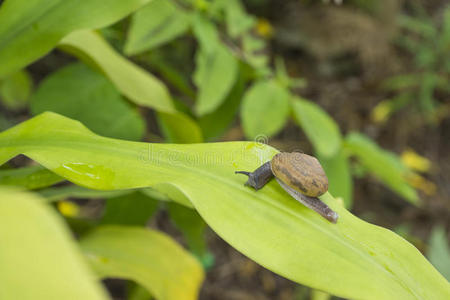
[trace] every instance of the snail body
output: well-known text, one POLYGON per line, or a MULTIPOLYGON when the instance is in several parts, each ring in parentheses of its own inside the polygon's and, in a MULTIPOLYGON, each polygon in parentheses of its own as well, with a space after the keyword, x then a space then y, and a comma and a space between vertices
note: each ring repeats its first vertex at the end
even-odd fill
POLYGON ((293 197, 301 203, 317 212, 331 222, 336 223, 338 218, 337 213, 332 210, 317 197, 325 193, 328 189, 328 180, 324 171, 318 160, 314 157, 302 153, 294 152, 291 153, 283 152, 275 155, 271 161, 267 162, 253 172, 237 171, 236 173, 248 175, 248 179, 245 185, 250 186, 258 190, 275 177, 280 186, 293 197))

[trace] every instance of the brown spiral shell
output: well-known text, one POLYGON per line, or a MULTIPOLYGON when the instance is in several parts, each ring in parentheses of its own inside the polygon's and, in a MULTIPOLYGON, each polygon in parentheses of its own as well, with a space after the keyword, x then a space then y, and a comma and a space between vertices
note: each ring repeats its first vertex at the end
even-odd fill
POLYGON ((302 153, 294 152, 291 153, 283 152, 275 155, 271 161, 271 169, 274 176, 295 190, 307 196, 313 197, 317 197, 325 193, 328 189, 328 180, 324 171, 318 160, 314 157, 302 153))

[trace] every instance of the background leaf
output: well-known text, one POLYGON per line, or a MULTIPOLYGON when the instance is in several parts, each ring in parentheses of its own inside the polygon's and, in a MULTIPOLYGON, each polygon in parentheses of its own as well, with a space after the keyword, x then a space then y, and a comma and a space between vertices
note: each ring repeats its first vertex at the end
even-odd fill
POLYGON ((155 77, 119 54, 97 33, 90 31, 84 31, 80 32, 76 32, 66 37, 61 41, 60 46, 66 50, 78 56, 83 60, 96 66, 111 80, 119 91, 131 101, 141 106, 149 107, 158 111, 160 123, 164 134, 175 141, 180 142, 188 140, 190 142, 199 142, 202 140, 201 131, 197 124, 188 116, 180 112, 176 111, 171 97, 165 85, 155 77))
POLYGON ((329 181, 329 192, 336 197, 341 197, 345 203, 345 207, 349 209, 352 207, 353 199, 353 182, 348 159, 346 154, 344 152, 341 148, 338 153, 330 158, 326 158, 319 156, 318 158, 321 164, 325 171, 329 181))
POLYGON ((196 67, 194 75, 194 81, 199 91, 196 101, 195 108, 196 113, 200 116, 214 111, 223 102, 236 81, 238 69, 238 63, 228 48, 220 43, 217 31, 212 22, 210 22, 202 17, 198 16, 195 20, 194 25, 194 33, 200 44, 200 48, 196 53, 196 67))
POLYGON ((294 200, 273 180, 258 192, 244 186, 245 177, 233 174, 237 170, 253 170, 278 152, 269 146, 251 142, 240 142, 197 144, 151 144, 123 141, 97 136, 77 122, 53 113, 44 113, 0 134, 0 164, 21 152, 71 181, 97 189, 125 189, 151 186, 157 190, 174 191, 169 197, 177 201, 187 198, 210 227, 232 246, 257 262, 289 279, 341 297, 369 299, 403 299, 407 298, 446 299, 450 297, 450 285, 416 248, 391 231, 367 223, 350 214, 328 192, 320 198, 339 214, 338 224, 332 224, 294 200))
POLYGON ((245 85, 245 81, 242 75, 240 75, 237 80, 234 86, 224 101, 214 112, 201 116, 198 121, 200 127, 201 127, 205 140, 213 140, 221 135, 230 127, 238 112, 242 95, 244 91, 245 85))
POLYGON ((380 148, 374 142, 364 135, 357 133, 349 133, 345 140, 345 148, 350 153, 358 158, 359 162, 380 180, 405 199, 414 204, 418 205, 420 200, 414 188, 409 185, 406 180, 409 171, 406 166, 404 166, 400 159, 394 155, 394 154, 380 148))
POLYGON ((202 133, 200 128, 195 121, 183 114, 158 113, 157 118, 159 127, 165 138, 167 142, 172 143, 197 143, 203 141, 202 133))
POLYGON ((446 279, 450 281, 450 249, 448 245, 448 241, 446 233, 444 228, 440 226, 436 226, 433 230, 430 239, 429 244, 428 257, 430 261, 441 273, 446 279))
POLYGON ((287 120, 289 113, 289 98, 290 96, 287 90, 279 85, 275 81, 269 80, 260 80, 252 85, 246 92, 242 101, 241 114, 242 126, 247 139, 253 139, 259 135, 263 135, 269 137, 275 134, 282 129, 287 120))
POLYGON ((0 262, 2 270, 0 274, 0 298, 5 299, 108 299, 106 293, 96 281, 91 271, 87 266, 78 248, 65 225, 53 210, 45 204, 35 195, 0 187, 0 216, 2 223, 0 230, 0 238, 2 242, 0 249, 0 262))
POLYGON ((240 0, 223 0, 226 19, 227 30, 231 37, 235 38, 247 31, 251 29, 251 28, 255 23, 255 18, 252 16, 246 14, 245 9, 243 5, 240 0))
POLYGON ((107 191, 97 190, 86 188, 81 186, 73 185, 66 185, 68 186, 46 188, 39 191, 39 194, 43 197, 48 201, 52 202, 62 200, 70 197, 75 198, 91 198, 96 199, 100 198, 115 197, 128 194, 133 192, 133 190, 115 190, 107 191))
POLYGON ((172 1, 162 0, 153 0, 147 5, 139 10, 133 15, 130 27, 128 33, 128 37, 125 46, 125 52, 129 55, 134 55, 151 49, 161 45, 181 35, 189 29, 189 16, 175 5, 172 1))
POLYGON ((204 276, 202 268, 195 258, 194 258, 166 235, 157 231, 136 227, 114 226, 105 226, 97 228, 86 236, 80 241, 81 247, 92 266, 101 277, 116 277, 130 279, 135 281, 148 289, 155 298, 163 300, 183 300, 196 299, 204 276))
POLYGON ((339 128, 332 118, 316 104, 309 101, 297 98, 292 101, 292 106, 295 118, 300 127, 303 129, 309 140, 313 144, 314 148, 318 154, 326 158, 331 157, 337 153, 341 145, 341 136, 339 128))
POLYGON ((103 39, 101 35, 92 31, 77 31, 67 36, 58 44, 67 51, 76 55, 88 62, 96 66, 110 79, 121 93, 132 101, 139 105, 149 107, 159 111, 174 113, 175 111, 169 92, 163 83, 158 79, 140 67, 129 61, 118 53, 103 39))
POLYGON ((31 166, 27 167, 12 169, 4 169, 0 170, 0 185, 4 185, 19 186, 23 187, 27 189, 36 189, 50 186, 56 183, 63 181, 64 179, 51 171, 40 166, 31 166))
POLYGON ((112 197, 106 200, 105 204, 104 213, 101 219, 101 224, 133 225, 140 226, 145 226, 147 222, 157 210, 159 202, 138 191, 134 191, 117 197, 112 197))
POLYGON ((102 0, 83 1, 73 0, 51 0, 47 1, 31 0, 7 0, 0 6, 0 19, 3 23, 0 27, 0 69, 0 77, 24 67, 49 52, 58 42, 64 36, 74 30, 80 29, 99 28, 111 24, 127 15, 141 6, 149 2, 149 0, 131 0, 127 1, 113 0, 106 2, 102 0))
POLYGON ((31 91, 33 85, 32 80, 29 74, 25 70, 20 70, 3 79, 0 79, 0 99, 7 108, 14 109, 20 109, 25 107, 28 101, 31 91))
POLYGON ((223 46, 218 46, 213 53, 208 53, 201 50, 196 53, 196 68, 194 76, 194 81, 199 90, 197 100, 196 98, 195 110, 198 115, 203 115, 216 110, 225 99, 233 85, 236 79, 238 68, 238 63, 228 49, 223 46))
POLYGON ((34 115, 47 111, 52 111, 80 121, 96 133, 106 136, 130 140, 140 140, 144 134, 145 126, 145 122, 135 109, 130 106, 120 95, 113 84, 101 74, 80 63, 75 63, 60 69, 46 78, 39 86, 31 101, 31 110, 34 115))

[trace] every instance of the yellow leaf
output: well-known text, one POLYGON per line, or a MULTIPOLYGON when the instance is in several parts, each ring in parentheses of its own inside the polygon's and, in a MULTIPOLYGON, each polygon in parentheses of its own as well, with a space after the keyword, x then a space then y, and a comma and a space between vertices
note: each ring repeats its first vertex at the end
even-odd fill
POLYGON ((416 153, 414 150, 408 149, 401 154, 401 159, 403 163, 411 169, 421 172, 427 172, 430 170, 431 166, 431 161, 426 158, 416 153))

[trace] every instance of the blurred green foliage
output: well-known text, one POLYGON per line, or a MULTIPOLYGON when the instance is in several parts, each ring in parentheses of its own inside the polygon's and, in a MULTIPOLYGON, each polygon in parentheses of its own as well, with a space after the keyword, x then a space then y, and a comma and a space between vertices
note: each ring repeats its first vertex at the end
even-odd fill
POLYGON ((410 73, 398 75, 388 79, 383 83, 383 88, 394 93, 393 97, 379 104, 379 110, 386 111, 378 117, 379 121, 383 121, 396 111, 410 104, 415 106, 418 111, 425 115, 428 120, 435 122, 442 118, 442 113, 449 113, 441 110, 442 103, 435 98, 441 93, 441 98, 450 96, 450 5, 443 12, 439 22, 423 13, 417 16, 413 17, 406 15, 400 15, 399 20, 400 26, 404 29, 398 39, 398 44, 413 56, 413 62, 410 73))

